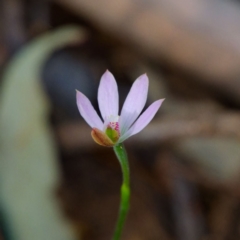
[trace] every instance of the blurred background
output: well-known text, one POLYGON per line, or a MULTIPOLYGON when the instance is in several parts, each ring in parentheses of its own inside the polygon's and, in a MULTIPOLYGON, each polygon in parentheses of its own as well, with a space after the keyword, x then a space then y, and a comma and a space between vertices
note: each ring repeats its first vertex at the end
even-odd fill
POLYGON ((235 240, 240 239, 240 60, 240 2, 219 0, 113 0, 0 0, 0 200, 0 240, 102 240, 111 239, 118 213, 119 193, 122 178, 119 165, 112 149, 99 146, 91 139, 90 128, 78 113, 75 97, 75 88, 87 95, 97 110, 97 90, 100 78, 107 68, 112 72, 118 82, 121 107, 134 79, 146 72, 150 80, 150 86, 147 105, 153 101, 162 98, 166 99, 154 120, 140 133, 125 142, 130 161, 132 194, 131 206, 122 239, 129 240, 235 240))

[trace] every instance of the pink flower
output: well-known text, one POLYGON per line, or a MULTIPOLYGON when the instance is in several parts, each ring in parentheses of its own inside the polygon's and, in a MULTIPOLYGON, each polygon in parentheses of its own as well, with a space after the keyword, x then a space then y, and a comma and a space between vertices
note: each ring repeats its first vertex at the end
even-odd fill
POLYGON ((98 103, 102 118, 99 117, 88 98, 81 92, 77 91, 77 104, 80 114, 90 126, 92 129, 92 138, 99 144, 105 146, 113 146, 124 141, 131 136, 139 132, 146 127, 153 118, 164 100, 163 98, 154 102, 140 115, 140 114, 146 103, 148 90, 148 78, 146 74, 142 75, 134 82, 121 110, 121 114, 119 116, 119 103, 118 88, 114 76, 107 70, 103 75, 101 79, 98 91, 98 103))

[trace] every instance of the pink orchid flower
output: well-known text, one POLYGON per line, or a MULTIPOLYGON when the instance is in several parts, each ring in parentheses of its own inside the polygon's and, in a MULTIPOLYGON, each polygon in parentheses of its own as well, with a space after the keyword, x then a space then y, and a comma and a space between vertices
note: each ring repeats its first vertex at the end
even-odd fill
POLYGON ((147 75, 143 74, 134 82, 122 108, 120 116, 119 115, 119 100, 117 84, 113 75, 107 70, 103 75, 101 79, 98 91, 98 102, 101 114, 102 120, 98 115, 88 98, 81 92, 77 91, 77 105, 81 115, 90 126, 93 129, 91 134, 96 143, 101 145, 110 147, 122 142, 131 136, 138 133, 146 127, 153 118, 164 100, 163 98, 154 102, 140 115, 140 114, 144 107, 147 99, 148 87, 149 84, 147 75))

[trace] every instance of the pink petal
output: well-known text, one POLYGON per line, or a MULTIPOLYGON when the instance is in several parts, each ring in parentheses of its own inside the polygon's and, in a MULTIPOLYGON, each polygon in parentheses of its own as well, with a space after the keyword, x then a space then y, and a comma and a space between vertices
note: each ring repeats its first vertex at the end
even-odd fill
POLYGON ((79 111, 81 115, 89 125, 93 128, 103 129, 103 123, 89 100, 85 95, 78 91, 76 91, 77 93, 77 104, 79 111))
POLYGON ((120 137, 119 142, 121 142, 125 140, 131 136, 138 133, 139 132, 145 128, 153 118, 157 112, 160 107, 162 103, 165 99, 160 99, 151 104, 141 115, 133 125, 124 135, 120 137))
POLYGON ((118 89, 114 76, 107 70, 103 75, 101 79, 98 91, 98 102, 100 110, 103 120, 112 115, 115 116, 119 115, 118 114, 119 102, 118 89))
POLYGON ((121 112, 120 119, 120 131, 123 135, 124 134, 140 114, 145 104, 147 99, 148 87, 148 78, 146 74, 144 74, 139 77, 133 84, 129 93, 125 101, 121 112))

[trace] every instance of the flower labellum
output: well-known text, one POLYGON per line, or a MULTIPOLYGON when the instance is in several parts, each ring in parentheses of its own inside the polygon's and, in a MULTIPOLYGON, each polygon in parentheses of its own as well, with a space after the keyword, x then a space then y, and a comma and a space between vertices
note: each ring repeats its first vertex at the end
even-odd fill
POLYGON ((163 98, 154 102, 140 115, 146 103, 148 90, 148 78, 146 74, 142 75, 134 82, 122 108, 120 116, 119 115, 119 100, 117 84, 113 75, 107 70, 103 75, 101 79, 98 91, 98 102, 101 114, 102 120, 98 115, 88 98, 81 92, 77 91, 77 105, 81 115, 90 126, 92 130, 91 134, 95 142, 103 146, 111 147, 122 142, 131 136, 136 134, 146 127, 153 118, 164 100, 163 98))

